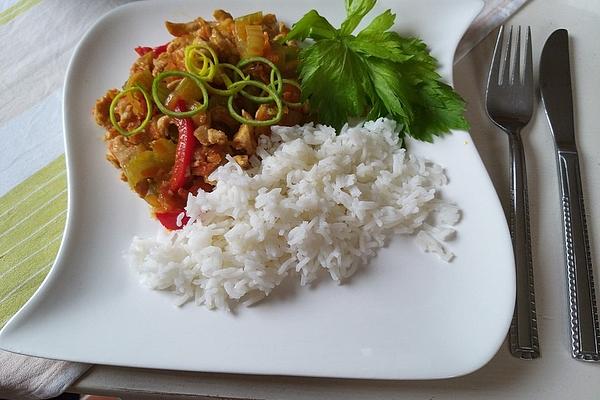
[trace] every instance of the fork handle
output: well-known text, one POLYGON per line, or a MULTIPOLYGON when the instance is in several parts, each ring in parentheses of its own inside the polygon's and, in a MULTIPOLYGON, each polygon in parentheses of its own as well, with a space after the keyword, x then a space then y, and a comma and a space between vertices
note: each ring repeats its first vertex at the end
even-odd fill
POLYGON ((527 181, 524 152, 520 132, 516 131, 509 134, 509 139, 511 162, 511 192, 510 227, 515 260, 516 276, 516 300, 515 309, 511 326, 509 339, 511 352, 514 356, 524 359, 532 359, 540 356, 534 288, 531 244, 529 220, 527 181))
POLYGON ((578 157, 576 152, 560 151, 557 153, 561 195, 561 205, 563 217, 563 232, 569 303, 569 312, 572 353, 574 358, 586 361, 600 361, 600 332, 596 305, 592 263, 588 237, 578 157))

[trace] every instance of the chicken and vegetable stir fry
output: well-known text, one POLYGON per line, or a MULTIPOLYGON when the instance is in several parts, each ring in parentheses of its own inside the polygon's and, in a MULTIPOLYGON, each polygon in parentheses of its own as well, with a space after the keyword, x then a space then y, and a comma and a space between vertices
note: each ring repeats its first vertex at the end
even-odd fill
POLYGON ((298 48, 294 42, 282 42, 289 29, 273 15, 259 12, 236 18, 222 10, 215 10, 213 22, 199 18, 187 23, 166 22, 166 28, 175 38, 159 47, 138 47, 134 50, 139 56, 130 68, 130 75, 122 89, 111 89, 97 101, 93 111, 96 122, 107 130, 104 139, 107 146, 107 159, 122 171, 121 176, 139 196, 149 203, 158 219, 169 229, 176 229, 181 223, 176 221, 184 207, 189 193, 212 190, 213 185, 208 176, 230 156, 243 168, 250 168, 260 134, 269 134, 271 125, 293 125, 305 123, 309 119, 308 104, 301 101, 301 91, 297 80, 298 48))

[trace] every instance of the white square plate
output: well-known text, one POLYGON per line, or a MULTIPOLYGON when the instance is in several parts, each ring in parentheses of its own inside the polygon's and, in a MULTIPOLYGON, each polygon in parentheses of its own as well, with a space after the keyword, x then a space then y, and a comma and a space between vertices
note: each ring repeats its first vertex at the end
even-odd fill
MULTIPOLYGON (((158 45, 170 39, 163 25, 164 20, 187 21, 199 15, 209 18, 214 8, 224 8, 236 15, 262 10, 275 13, 283 22, 292 23, 313 7, 337 26, 343 18, 343 2, 304 1, 298 2, 226 0, 185 0, 177 2, 136 2, 117 9, 103 17, 82 39, 69 66, 64 93, 64 119, 69 189, 69 205, 67 227, 57 261, 39 291, 0 333, 0 347, 5 350, 37 356, 110 365, 218 372, 386 379, 421 379, 451 377, 472 372, 490 360, 504 340, 513 311, 515 278, 510 237, 500 203, 468 132, 456 132, 433 144, 410 143, 410 150, 446 166, 450 182, 443 194, 464 209, 457 239, 450 244, 457 258, 448 265, 418 251, 410 238, 397 238, 349 282, 341 286, 325 281, 312 288, 303 288, 293 285, 276 290, 268 300, 252 308, 241 308, 235 313, 211 311, 191 305, 175 308, 172 295, 142 288, 122 257, 134 234, 151 234, 160 227, 149 216, 147 206, 118 179, 118 172, 106 162, 102 133, 90 116, 92 105, 108 88, 119 87, 126 78, 137 45, 158 45)), ((441 73, 450 82, 454 49, 467 26, 482 6, 479 0, 380 0, 372 15, 390 7, 397 15, 397 30, 424 38, 441 64, 441 73)))

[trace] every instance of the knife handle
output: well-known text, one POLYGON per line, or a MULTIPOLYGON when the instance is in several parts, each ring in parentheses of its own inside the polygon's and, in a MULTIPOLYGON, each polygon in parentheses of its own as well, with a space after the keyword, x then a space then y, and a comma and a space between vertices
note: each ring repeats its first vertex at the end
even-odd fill
POLYGON ((592 263, 585 214, 578 156, 576 152, 558 151, 558 164, 562 204, 563 222, 563 232, 567 278, 572 356, 577 359, 587 361, 600 361, 600 332, 596 302, 592 263))
POLYGON ((509 141, 511 161, 511 192, 510 227, 515 261, 516 275, 516 300, 515 309, 509 335, 510 349, 513 355, 522 359, 532 359, 540 357, 536 312, 530 232, 528 202, 527 178, 524 153, 520 132, 516 131, 509 134, 509 141))

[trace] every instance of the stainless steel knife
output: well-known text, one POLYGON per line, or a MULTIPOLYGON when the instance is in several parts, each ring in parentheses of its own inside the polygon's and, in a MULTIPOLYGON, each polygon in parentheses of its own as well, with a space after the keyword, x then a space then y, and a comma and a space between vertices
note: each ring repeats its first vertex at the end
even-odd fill
POLYGON ((551 130, 554 136, 557 159, 563 222, 563 232, 569 301, 568 305, 572 351, 572 356, 577 359, 587 361, 600 361, 600 332, 594 285, 593 272, 586 222, 579 162, 574 130, 572 93, 569 54, 569 38, 567 30, 560 29, 553 32, 546 41, 541 55, 539 84, 542 98, 551 130))

